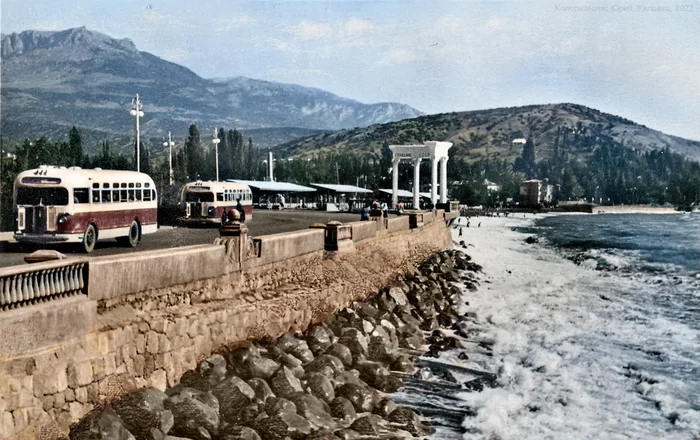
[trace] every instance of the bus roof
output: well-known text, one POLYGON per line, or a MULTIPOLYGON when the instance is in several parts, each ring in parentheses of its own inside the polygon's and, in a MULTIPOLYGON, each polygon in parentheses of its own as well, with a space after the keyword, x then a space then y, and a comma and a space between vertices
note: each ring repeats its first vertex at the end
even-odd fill
POLYGON ((21 183, 23 178, 30 177, 36 177, 45 179, 45 182, 30 182, 37 184, 48 184, 50 183, 68 185, 86 185, 93 182, 112 182, 116 181, 120 183, 141 182, 153 182, 150 176, 144 173, 134 171, 91 169, 82 169, 79 167, 69 167, 45 166, 43 165, 35 169, 26 170, 18 174, 15 183, 21 183), (53 183, 50 179, 61 179, 53 183))
POLYGON ((219 192, 225 190, 250 190, 249 186, 245 184, 230 182, 204 181, 197 181, 195 182, 189 182, 185 184, 183 190, 210 190, 213 192, 219 192))

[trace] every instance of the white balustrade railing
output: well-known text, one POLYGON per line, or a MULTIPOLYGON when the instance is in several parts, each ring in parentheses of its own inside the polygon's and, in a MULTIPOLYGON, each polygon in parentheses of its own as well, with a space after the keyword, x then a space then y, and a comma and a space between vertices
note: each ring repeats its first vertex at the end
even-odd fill
POLYGON ((87 295, 87 262, 75 262, 62 265, 45 267, 39 267, 35 269, 31 266, 25 267, 12 272, 5 270, 0 273, 0 311, 8 310, 74 295, 87 295))

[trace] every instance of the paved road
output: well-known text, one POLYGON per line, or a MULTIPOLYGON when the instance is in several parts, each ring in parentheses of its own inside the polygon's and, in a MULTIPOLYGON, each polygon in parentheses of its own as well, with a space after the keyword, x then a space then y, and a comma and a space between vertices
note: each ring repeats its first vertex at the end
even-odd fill
MULTIPOLYGON (((121 247, 115 240, 99 241, 90 256, 110 255, 128 252, 134 252, 199 244, 211 244, 219 235, 218 228, 210 228, 162 227, 158 232, 144 236, 141 243, 135 248, 121 247)), ((295 211, 256 210, 251 221, 247 222, 250 235, 255 236, 286 232, 308 228, 312 223, 324 223, 328 221, 335 220, 343 222, 359 221, 359 214, 333 213, 310 211, 295 211)), ((26 252, 16 243, 0 241, 0 268, 20 264, 25 264, 23 258, 26 252)), ((79 251, 77 246, 64 246, 45 246, 48 248, 55 249, 69 256, 86 256, 79 251)))

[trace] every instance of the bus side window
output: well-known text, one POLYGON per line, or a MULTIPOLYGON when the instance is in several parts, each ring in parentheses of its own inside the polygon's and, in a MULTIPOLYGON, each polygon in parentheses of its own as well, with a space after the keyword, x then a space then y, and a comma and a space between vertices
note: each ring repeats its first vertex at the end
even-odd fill
MULTIPOLYGON (((129 189, 128 192, 128 198, 129 202, 131 202, 135 201, 135 196, 134 191, 133 189, 129 189)), ((134 184, 129 184, 132 185, 134 184)))
POLYGON ((102 202, 105 203, 110 203, 111 201, 111 191, 109 190, 102 190, 102 202))
POLYGON ((152 192, 152 200, 155 201, 156 199, 156 190, 155 189, 151 190, 152 192))
POLYGON ((142 190, 140 189, 136 189, 135 192, 135 200, 137 201, 141 201, 142 199, 142 190))
POLYGON ((83 204, 90 203, 89 193, 89 189, 87 188, 76 188, 73 190, 74 194, 74 198, 73 202, 76 203, 83 204))
POLYGON ((143 192, 143 200, 146 201, 150 201, 151 199, 151 191, 147 189, 144 189, 143 192))

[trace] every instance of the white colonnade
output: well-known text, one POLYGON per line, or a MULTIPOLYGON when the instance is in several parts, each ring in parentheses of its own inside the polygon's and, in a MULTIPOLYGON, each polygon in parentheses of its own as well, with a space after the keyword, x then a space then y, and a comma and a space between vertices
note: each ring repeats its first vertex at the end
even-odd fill
POLYGON ((431 178, 431 201, 434 206, 437 202, 438 172, 438 160, 440 164, 440 203, 447 203, 447 171, 448 151, 452 144, 448 142, 429 141, 422 145, 389 145, 393 155, 392 166, 392 208, 396 209, 398 202, 398 170, 399 164, 402 159, 407 159, 412 161, 414 167, 413 200, 414 209, 418 209, 420 197, 420 164, 423 159, 430 159, 432 167, 431 178))

